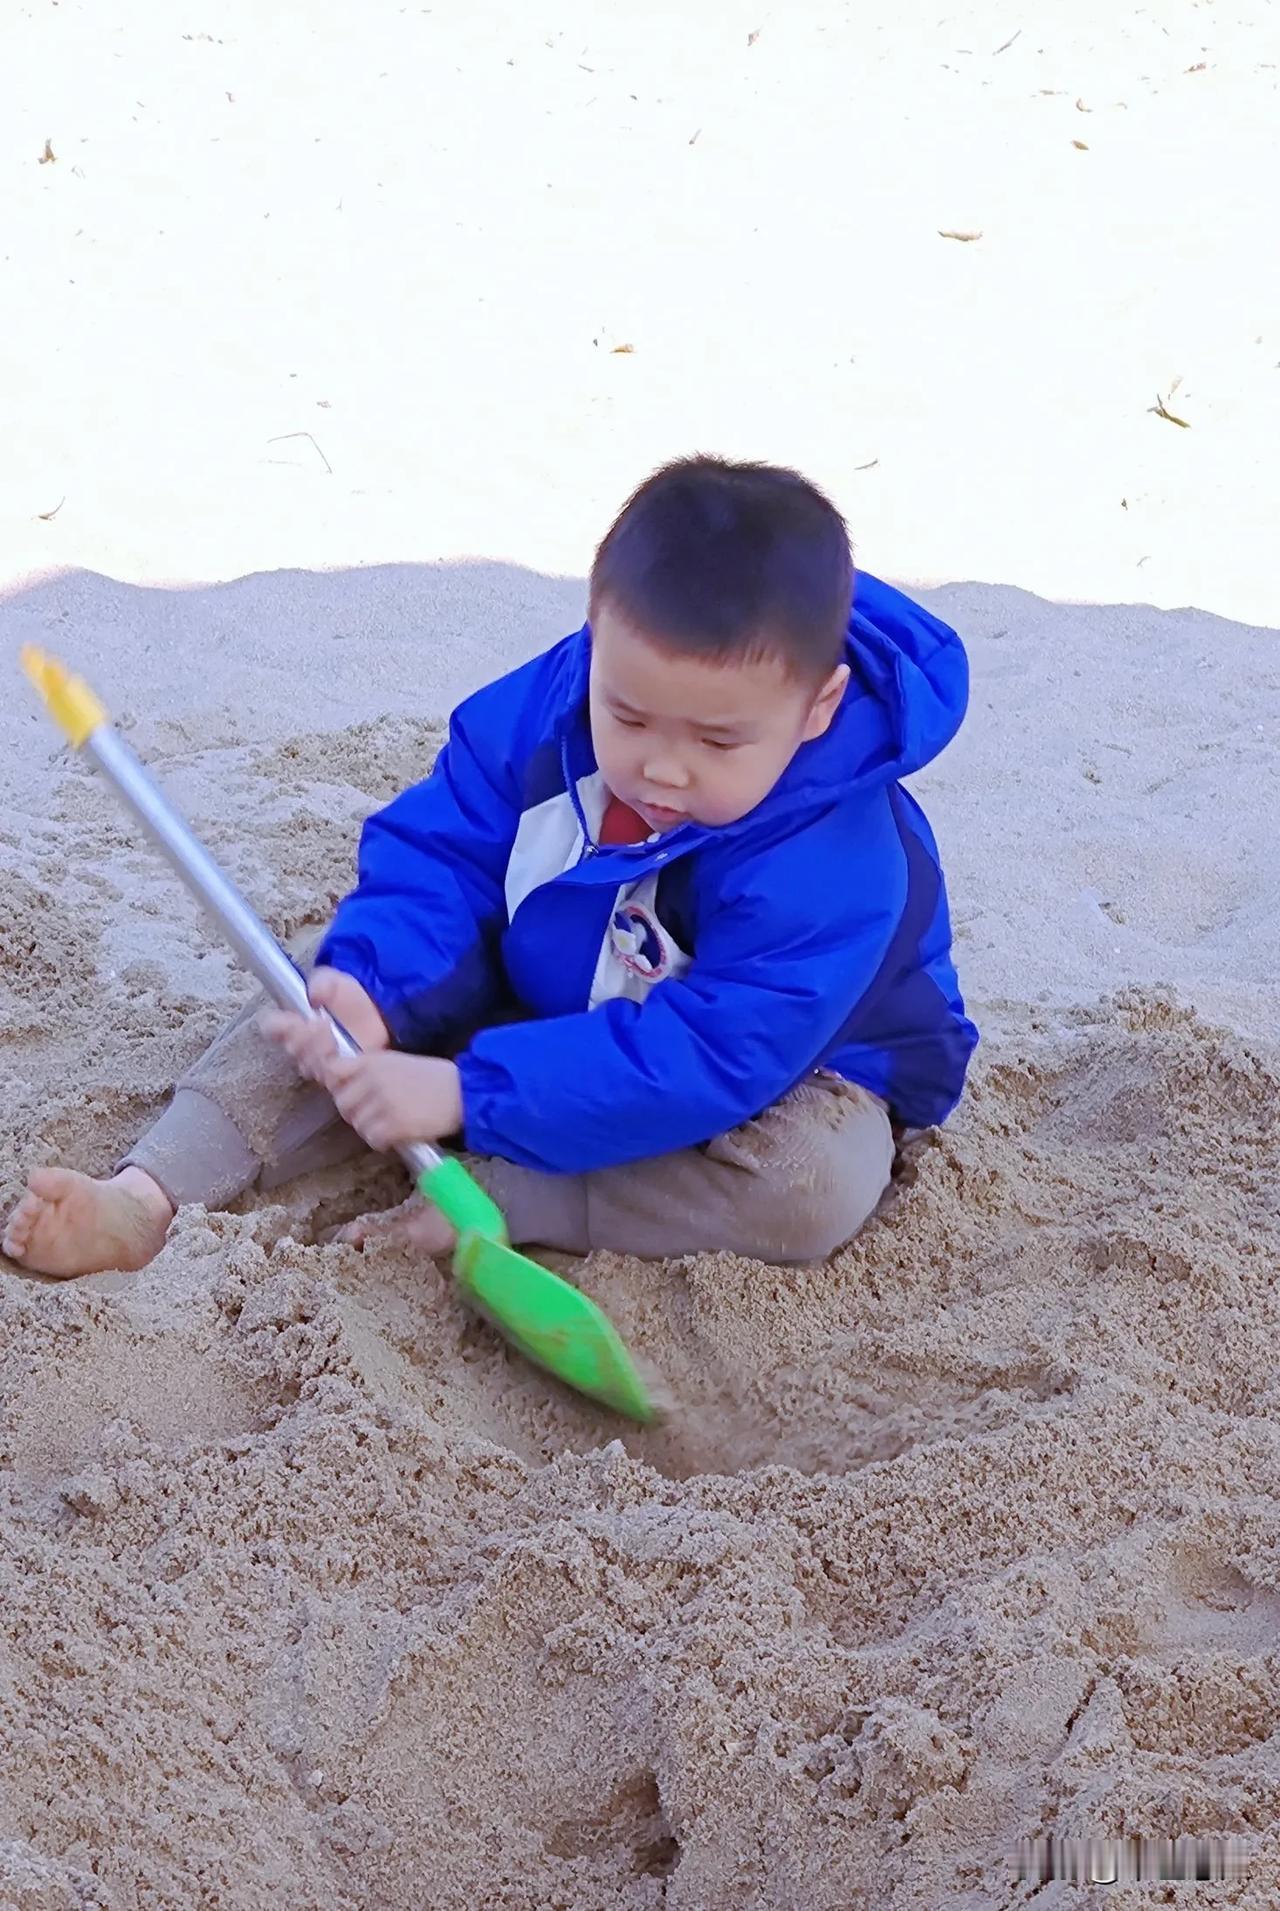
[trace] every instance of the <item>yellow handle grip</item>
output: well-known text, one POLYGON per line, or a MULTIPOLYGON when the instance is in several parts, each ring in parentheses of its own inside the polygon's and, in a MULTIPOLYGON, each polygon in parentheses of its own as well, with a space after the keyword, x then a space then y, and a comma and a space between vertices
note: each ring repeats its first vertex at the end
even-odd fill
POLYGON ((52 716, 75 749, 81 748, 95 730, 108 721, 107 713, 92 690, 79 678, 73 675, 57 660, 29 643, 23 647, 20 655, 24 670, 52 716))

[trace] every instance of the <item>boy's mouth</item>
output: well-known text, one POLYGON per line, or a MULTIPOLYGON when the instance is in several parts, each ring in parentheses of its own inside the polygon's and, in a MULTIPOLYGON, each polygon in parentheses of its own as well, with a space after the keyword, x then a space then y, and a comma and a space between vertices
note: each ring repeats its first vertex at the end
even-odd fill
POLYGON ((671 829, 689 820, 687 812, 670 808, 666 806, 637 802, 633 806, 638 814, 656 830, 666 830, 671 829))

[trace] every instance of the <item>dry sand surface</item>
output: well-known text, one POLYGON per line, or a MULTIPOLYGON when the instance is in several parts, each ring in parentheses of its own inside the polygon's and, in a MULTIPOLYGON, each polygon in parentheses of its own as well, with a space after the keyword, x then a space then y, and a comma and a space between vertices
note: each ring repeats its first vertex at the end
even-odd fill
POLYGON ((828 1268, 796 1273, 713 1256, 659 1268, 598 1255, 579 1270, 681 1403, 664 1429, 639 1435, 552 1388, 459 1309, 441 1277, 399 1252, 318 1245, 327 1225, 399 1190, 393 1167, 334 1171, 234 1215, 185 1211, 152 1269, 59 1287, 0 1273, 0 1905, 17 1911, 474 1907, 961 1911, 1023 1903, 1009 1847, 1041 1831, 1240 1833, 1250 1874, 1197 1903, 1280 1903, 1280 1137, 1277 822, 1280 302, 1273 214, 1280 37, 1268 0, 1192 4, 627 6, 112 4, 10 0, 0 79, 0 878, 0 1206, 44 1160, 105 1170, 246 989, 187 904, 19 688, 16 648, 34 638, 89 672, 204 834, 282 932, 320 921, 347 884, 361 815, 427 766, 453 696, 577 624, 592 539, 651 463, 697 445, 792 460, 832 487, 870 567, 921 586, 972 647, 973 715, 958 745, 920 782, 948 857, 964 983, 987 1040, 961 1115, 919 1151, 886 1214, 828 1268))

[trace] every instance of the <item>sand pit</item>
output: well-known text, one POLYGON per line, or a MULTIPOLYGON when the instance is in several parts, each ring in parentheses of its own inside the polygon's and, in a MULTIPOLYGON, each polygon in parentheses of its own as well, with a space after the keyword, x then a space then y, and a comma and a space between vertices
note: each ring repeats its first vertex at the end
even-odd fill
MULTIPOLYGON (((716 1256, 659 1269, 600 1255, 579 1272, 684 1405, 660 1431, 633 1433, 544 1384, 457 1306, 441 1277, 395 1251, 316 1245, 324 1226, 395 1190, 393 1167, 334 1170, 236 1216, 184 1211, 162 1259, 139 1280, 3 1284, 6 1839, 0 1870, 7 1901, 41 1905, 975 1905, 1011 1901, 1010 1841, 1053 1824, 1105 1830, 1257 1828, 1254 1879, 1280 1880, 1280 1850, 1266 1844, 1277 1801, 1277 1385, 1280 1061, 1274 1046, 1214 1028, 1168 993, 1145 986, 1088 1005, 1003 1011, 962 1118, 916 1153, 885 1215, 828 1269, 784 1272, 716 1256)), ((9 848, 1 1198, 42 1157, 102 1168, 162 1098, 168 1079, 245 991, 85 772, 57 762, 43 852, 9 848)), ((162 771, 284 929, 343 882, 355 815, 431 757, 437 729, 405 720, 265 743, 158 749, 162 771)))

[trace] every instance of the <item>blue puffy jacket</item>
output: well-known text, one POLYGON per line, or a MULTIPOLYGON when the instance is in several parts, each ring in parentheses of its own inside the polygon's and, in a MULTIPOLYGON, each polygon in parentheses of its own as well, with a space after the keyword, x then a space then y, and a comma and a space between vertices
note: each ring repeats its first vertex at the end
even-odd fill
POLYGON ((950 921, 936 846, 924 814, 899 781, 937 755, 957 731, 967 703, 967 661, 957 634, 899 592, 862 572, 848 631, 849 690, 827 734, 802 746, 769 796, 742 821, 712 830, 692 823, 638 845, 600 847, 596 838, 607 795, 596 765, 586 711, 589 626, 461 704, 432 774, 368 820, 361 838, 358 887, 341 905, 317 958, 355 976, 379 1006, 400 1048, 457 1055, 468 1147, 548 1172, 579 1172, 700 1143, 758 1114, 820 1066, 884 1097, 898 1121, 917 1128, 942 1121, 958 1101, 977 1033, 965 1015, 950 954, 950 921))

